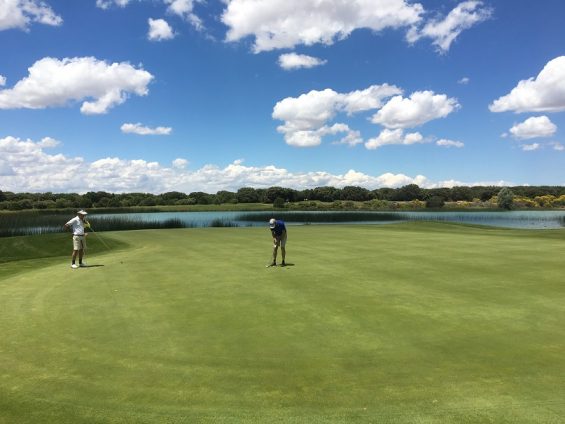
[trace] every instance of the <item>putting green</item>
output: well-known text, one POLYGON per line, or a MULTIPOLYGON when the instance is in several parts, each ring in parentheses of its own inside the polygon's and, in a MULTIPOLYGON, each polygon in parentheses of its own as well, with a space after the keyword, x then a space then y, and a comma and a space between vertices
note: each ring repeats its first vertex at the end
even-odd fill
POLYGON ((534 231, 498 229, 435 223, 411 223, 379 226, 315 226, 289 227, 287 267, 265 268, 270 259, 270 236, 265 228, 217 228, 103 233, 109 243, 122 249, 112 251, 91 247, 87 268, 70 270, 68 257, 43 259, 32 269, 33 261, 8 262, 11 271, 0 276, 0 423, 346 423, 359 422, 414 423, 559 423, 565 415, 565 277, 564 268, 565 230, 534 231))

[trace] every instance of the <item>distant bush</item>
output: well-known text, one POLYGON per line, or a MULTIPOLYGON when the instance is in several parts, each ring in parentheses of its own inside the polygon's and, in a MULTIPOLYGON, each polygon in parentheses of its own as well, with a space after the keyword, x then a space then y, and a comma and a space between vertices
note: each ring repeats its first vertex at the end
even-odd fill
POLYGON ((539 206, 544 208, 548 208, 553 206, 556 199, 556 197, 552 195, 546 195, 542 196, 535 196, 534 200, 539 206))
POLYGON ((438 196, 434 196, 432 197, 426 201, 426 205, 425 203, 426 208, 437 209, 443 208, 445 204, 445 201, 443 197, 438 196))
POLYGON ((274 199, 273 203, 273 207, 279 209, 284 208, 285 206, 285 201, 282 197, 278 197, 274 199))
POLYGON ((497 198, 497 204, 499 208, 509 210, 513 208, 514 194, 508 187, 503 187, 500 191, 497 198))

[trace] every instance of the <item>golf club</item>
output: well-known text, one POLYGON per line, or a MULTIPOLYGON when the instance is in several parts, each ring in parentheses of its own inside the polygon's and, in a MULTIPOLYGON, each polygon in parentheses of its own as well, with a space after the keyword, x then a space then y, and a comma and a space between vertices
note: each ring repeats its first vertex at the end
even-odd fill
POLYGON ((107 250, 111 250, 110 248, 103 239, 98 232, 97 234, 96 232, 92 226, 87 220, 86 223, 88 227, 98 238, 106 248, 107 250))

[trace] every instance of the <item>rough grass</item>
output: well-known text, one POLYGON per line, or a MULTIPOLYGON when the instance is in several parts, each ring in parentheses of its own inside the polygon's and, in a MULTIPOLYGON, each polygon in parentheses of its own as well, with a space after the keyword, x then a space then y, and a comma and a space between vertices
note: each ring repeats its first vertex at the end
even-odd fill
MULTIPOLYGON (((565 230, 519 231, 434 223, 412 223, 388 226, 306 226, 289 228, 287 268, 264 268, 270 257, 270 235, 264 228, 217 228, 104 233, 105 241, 122 250, 104 251, 102 246, 92 247, 89 269, 69 270, 66 255, 41 267, 18 271, 0 279, 0 423, 465 423, 559 423, 565 415, 565 292, 562 255, 565 247, 565 230)), ((49 239, 53 250, 61 243, 69 240, 49 239)))

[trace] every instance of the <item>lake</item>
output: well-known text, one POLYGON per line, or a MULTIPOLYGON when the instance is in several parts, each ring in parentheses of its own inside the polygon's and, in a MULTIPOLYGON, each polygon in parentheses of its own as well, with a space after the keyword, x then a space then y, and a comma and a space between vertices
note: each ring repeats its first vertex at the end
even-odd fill
POLYGON ((488 212, 475 211, 471 212, 431 212, 427 211, 415 212, 400 211, 396 212, 355 211, 343 212, 330 211, 326 212, 314 211, 238 212, 226 211, 224 212, 167 212, 112 214, 98 214, 94 212, 89 216, 94 220, 102 219, 119 218, 146 221, 165 221, 173 219, 177 219, 187 226, 192 227, 222 226, 213 223, 222 223, 226 226, 266 226, 269 218, 273 217, 283 220, 290 225, 331 224, 384 224, 402 221, 430 221, 453 222, 511 228, 534 229, 551 229, 565 227, 565 211, 522 211, 488 212))

